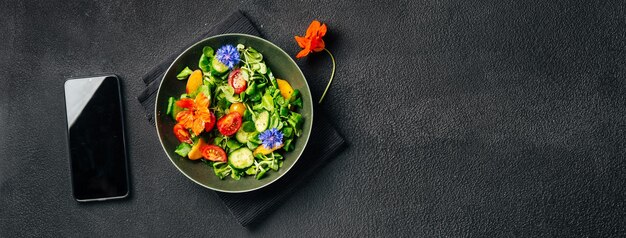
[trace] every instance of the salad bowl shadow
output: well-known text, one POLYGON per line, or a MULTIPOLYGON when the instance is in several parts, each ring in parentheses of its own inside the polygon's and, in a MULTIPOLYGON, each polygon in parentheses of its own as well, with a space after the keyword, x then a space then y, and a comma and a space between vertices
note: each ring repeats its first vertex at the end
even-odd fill
POLYGON ((300 69, 291 57, 276 45, 264 39, 255 36, 244 34, 224 34, 207 38, 196 43, 188 48, 175 59, 165 73, 158 90, 155 103, 155 124, 159 140, 170 161, 181 173, 194 182, 202 186, 216 191, 230 193, 239 193, 253 191, 264 187, 278 180, 292 168, 301 156, 308 142, 313 122, 313 104, 310 90, 306 80, 300 69), (180 143, 173 132, 173 128, 176 123, 174 119, 166 113, 169 97, 178 97, 185 92, 186 81, 177 80, 176 75, 188 65, 192 70, 198 68, 198 62, 204 46, 209 46, 216 49, 225 44, 235 45, 240 44, 252 47, 263 54, 265 62, 277 78, 287 80, 294 89, 298 89, 302 94, 303 106, 299 111, 304 119, 301 136, 296 139, 294 151, 285 152, 283 165, 279 170, 268 173, 262 178, 258 180, 251 176, 244 176, 239 180, 235 180, 229 177, 220 179, 215 175, 211 167, 200 161, 192 161, 175 153, 176 148, 180 143))

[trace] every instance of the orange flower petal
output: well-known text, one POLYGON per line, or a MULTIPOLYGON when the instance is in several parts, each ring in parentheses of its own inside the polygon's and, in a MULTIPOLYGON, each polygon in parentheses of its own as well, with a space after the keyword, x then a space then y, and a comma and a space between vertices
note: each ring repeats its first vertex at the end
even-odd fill
POLYGON ((309 38, 315 35, 318 30, 320 26, 320 22, 316 20, 312 21, 306 32, 305 38, 309 38))
POLYGON ((304 49, 300 51, 296 56, 296 58, 300 58, 304 57, 308 55, 310 51, 308 49, 304 49))
POLYGON ((325 36, 326 32, 327 32, 327 28, 326 24, 322 24, 318 31, 317 35, 318 37, 322 37, 325 36))
POLYGON ((187 118, 189 115, 190 111, 186 110, 182 110, 184 111, 180 111, 176 116, 176 120, 182 124, 184 124, 184 122, 187 118))
POLYGON ((197 114, 197 118, 198 118, 204 122, 205 122, 205 123, 210 121, 210 114, 208 110, 197 114))
POLYGON ((194 101, 190 99, 184 98, 185 99, 181 99, 176 102, 176 105, 182 108, 184 108, 191 109, 193 106, 194 105, 194 101))
POLYGON ((193 127, 193 123, 194 121, 192 116, 191 115, 188 119, 188 120, 185 121, 184 127, 187 129, 191 129, 193 127))
POLYGON ((305 48, 305 47, 307 43, 308 39, 303 37, 297 36, 295 36, 295 40, 296 40, 300 48, 305 48))
POLYGON ((202 93, 200 93, 196 96, 195 101, 195 107, 199 110, 207 109, 208 111, 208 107, 210 103, 210 101, 207 96, 202 93))
POLYGON ((204 129, 204 122, 200 119, 195 119, 193 123, 193 125, 192 130, 195 135, 199 135, 204 129))

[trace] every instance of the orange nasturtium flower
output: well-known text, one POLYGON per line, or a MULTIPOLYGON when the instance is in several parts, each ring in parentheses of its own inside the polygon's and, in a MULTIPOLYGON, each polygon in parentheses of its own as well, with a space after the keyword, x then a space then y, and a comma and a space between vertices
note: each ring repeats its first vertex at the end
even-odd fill
POLYGON ((321 104, 332 82, 334 75, 336 65, 335 60, 332 54, 329 50, 325 48, 325 43, 322 38, 326 34, 327 30, 326 24, 321 24, 318 20, 312 21, 307 30, 305 36, 295 36, 295 39, 299 46, 302 50, 296 55, 296 58, 301 58, 307 56, 309 53, 314 52, 326 51, 329 55, 333 64, 333 68, 329 82, 325 90, 320 99, 319 103, 321 104))
POLYGON ((177 114, 176 119, 178 123, 183 125, 187 129, 191 129, 195 135, 199 135, 205 128, 205 124, 210 122, 211 118, 211 114, 208 108, 210 104, 209 98, 202 93, 199 93, 194 100, 188 99, 182 99, 177 102, 177 106, 188 109, 181 111, 177 114))
POLYGON ((322 38, 326 33, 327 29, 326 24, 321 24, 318 20, 314 20, 308 28, 304 37, 299 36, 295 36, 295 40, 296 40, 298 44, 302 49, 296 56, 296 58, 301 58, 308 55, 311 51, 319 52, 325 49, 325 44, 322 38))

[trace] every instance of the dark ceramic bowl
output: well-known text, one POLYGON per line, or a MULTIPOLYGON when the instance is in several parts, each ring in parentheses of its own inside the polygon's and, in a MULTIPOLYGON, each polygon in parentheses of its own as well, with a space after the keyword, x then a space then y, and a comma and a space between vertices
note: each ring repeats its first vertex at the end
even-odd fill
POLYGON ((166 72, 158 90, 155 105, 155 112, 156 128, 161 145, 171 161, 178 170, 191 180, 209 189, 222 192, 237 193, 252 191, 268 185, 277 180, 289 171, 298 160, 304 150, 310 136, 313 118, 313 106, 311 94, 306 79, 297 65, 288 54, 272 43, 259 37, 243 34, 224 34, 205 39, 193 45, 176 58, 166 72), (295 150, 285 153, 283 167, 276 171, 268 172, 264 178, 258 180, 251 176, 242 177, 239 181, 234 180, 229 177, 221 180, 216 176, 211 168, 202 162, 189 160, 178 155, 174 152, 179 143, 172 130, 175 122, 170 116, 165 113, 169 97, 179 97, 185 90, 186 80, 180 81, 176 79, 176 75, 183 69, 188 66, 192 69, 198 69, 198 60, 204 46, 211 46, 214 50, 226 44, 236 45, 240 43, 252 47, 263 54, 265 62, 277 78, 288 80, 294 89, 299 89, 302 95, 303 107, 299 112, 304 116, 303 135, 296 139, 295 150))

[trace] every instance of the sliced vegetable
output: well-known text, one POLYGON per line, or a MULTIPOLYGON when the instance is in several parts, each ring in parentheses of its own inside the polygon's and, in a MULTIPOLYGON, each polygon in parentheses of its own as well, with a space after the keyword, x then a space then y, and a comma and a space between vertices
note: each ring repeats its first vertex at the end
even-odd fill
POLYGON ((284 144, 273 148, 266 148, 265 146, 261 145, 260 145, 254 150, 253 155, 259 155, 257 154, 267 155, 283 147, 284 144))
POLYGON ((199 138, 198 140, 192 147, 188 154, 188 158, 191 160, 197 160, 203 157, 202 148, 207 145, 202 138, 199 138))
POLYGON ((174 97, 169 97, 168 100, 168 104, 166 112, 166 114, 171 115, 173 111, 173 110, 176 100, 174 97))
POLYGON ((261 111, 263 112, 256 114, 258 115, 254 118, 255 126, 255 127, 258 132, 262 132, 266 130, 269 124, 269 112, 265 111, 261 111))
POLYGON ((293 92, 293 89, 289 83, 285 80, 280 79, 276 79, 276 82, 280 91, 281 95, 286 99, 289 100, 293 92))
POLYGON ((182 111, 184 109, 180 107, 175 103, 174 103, 172 107, 172 110, 171 114, 173 119, 177 121, 177 117, 178 113, 182 111))
POLYGON ((239 129, 236 134, 236 138, 240 143, 244 143, 244 144, 248 142, 248 134, 244 129, 242 125, 242 128, 239 129))
POLYGON ((229 68, 218 60, 217 57, 213 57, 211 61, 211 66, 212 72, 218 75, 221 75, 227 72, 229 68))
POLYGON ((227 160, 226 154, 224 150, 218 146, 214 145, 206 145, 202 147, 201 153, 202 157, 207 160, 217 162, 226 162, 227 160))
POLYGON ((189 77, 188 82, 187 80, 186 90, 187 94, 190 94, 196 92, 196 91, 202 84, 202 71, 200 70, 195 70, 189 77))
POLYGON ((230 153, 228 161, 231 167, 241 170, 245 169, 253 165, 254 163, 254 157, 252 152, 250 149, 243 147, 230 153))
POLYGON ((237 112, 231 112, 218 120, 217 125, 218 129, 220 133, 226 136, 230 136, 236 133, 239 128, 241 127, 242 121, 242 115, 237 112))
POLYGON ((246 72, 239 69, 236 69, 230 72, 228 79, 228 84, 234 89, 234 93, 236 94, 240 94, 242 92, 246 90, 248 78, 249 77, 247 73, 246 72))
POLYGON ((186 130, 182 124, 176 124, 173 129, 173 131, 177 139, 181 142, 190 144, 193 143, 191 139, 189 131, 187 129, 186 130))
POLYGON ((214 127, 217 121, 215 116, 213 112, 210 112, 210 118, 208 122, 205 122, 205 130, 206 132, 210 132, 214 127))

